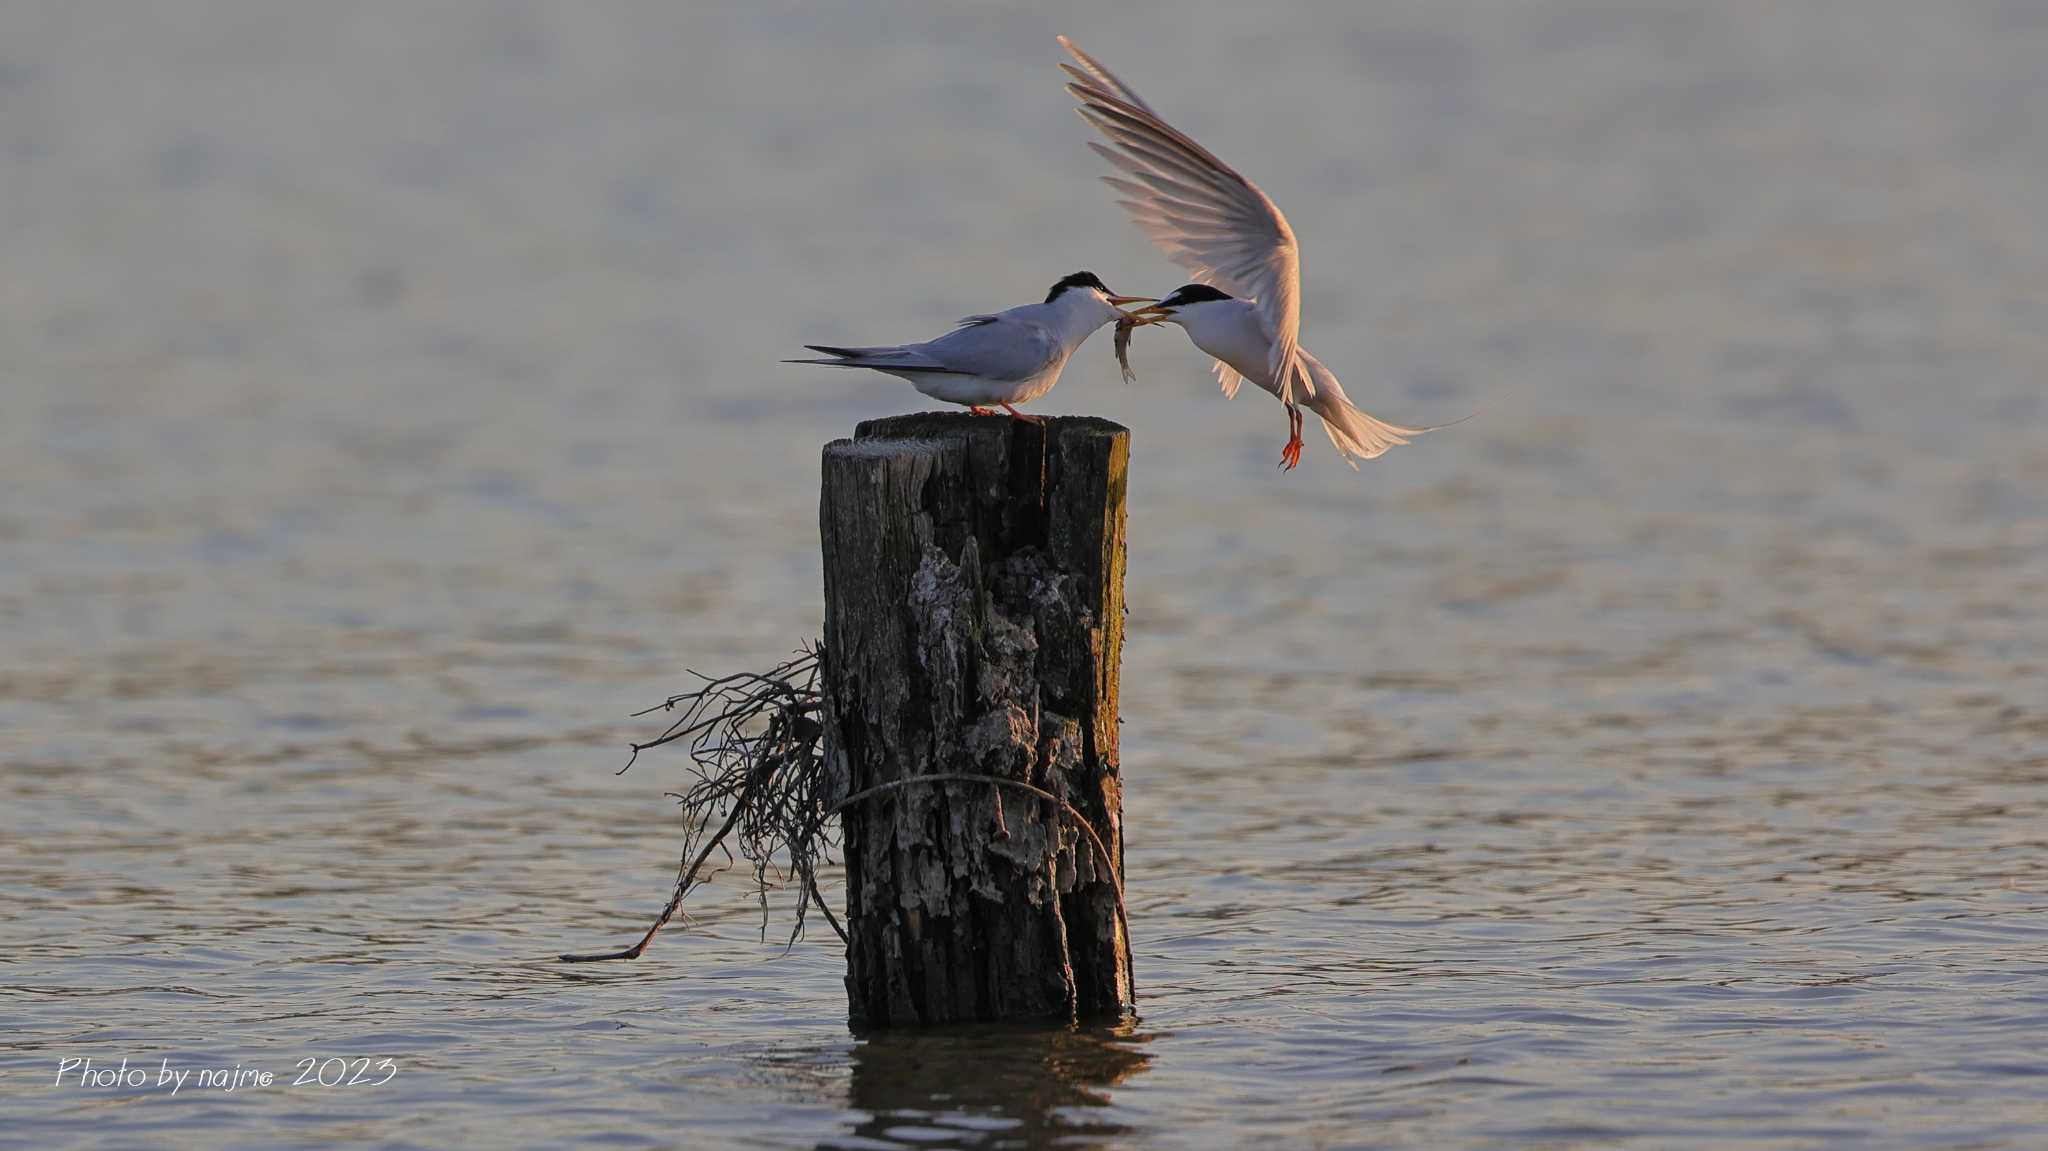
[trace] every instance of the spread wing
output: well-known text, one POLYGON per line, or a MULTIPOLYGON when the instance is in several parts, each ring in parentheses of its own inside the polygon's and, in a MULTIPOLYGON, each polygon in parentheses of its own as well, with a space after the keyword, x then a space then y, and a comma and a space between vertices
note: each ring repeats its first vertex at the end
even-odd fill
POLYGON ((1293 402, 1294 386, 1313 396, 1314 384, 1296 354, 1300 320, 1299 261, 1295 235, 1277 206, 1252 183, 1167 122, 1110 71, 1063 36, 1059 41, 1081 66, 1060 65, 1074 80, 1066 87, 1080 101, 1079 113, 1111 142, 1109 146, 1091 142, 1090 146, 1127 174, 1103 178, 1126 197, 1117 202, 1173 261, 1190 270, 1196 279, 1255 302, 1273 341, 1269 365, 1283 400, 1293 402))

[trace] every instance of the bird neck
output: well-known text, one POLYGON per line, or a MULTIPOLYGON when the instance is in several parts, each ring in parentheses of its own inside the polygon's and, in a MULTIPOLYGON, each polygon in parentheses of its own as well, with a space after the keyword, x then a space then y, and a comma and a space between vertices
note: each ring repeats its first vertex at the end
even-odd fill
POLYGON ((1049 304, 1053 326, 1056 330, 1063 345, 1069 348, 1075 347, 1101 326, 1117 318, 1119 314, 1115 307, 1091 293, 1070 290, 1062 293, 1049 304))

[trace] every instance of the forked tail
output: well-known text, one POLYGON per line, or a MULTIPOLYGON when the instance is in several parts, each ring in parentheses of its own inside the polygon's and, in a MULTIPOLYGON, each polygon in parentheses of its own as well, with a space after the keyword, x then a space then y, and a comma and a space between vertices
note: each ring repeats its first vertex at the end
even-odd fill
POLYGON ((1315 357, 1303 350, 1299 354, 1314 381, 1315 391, 1299 401, 1319 416, 1326 432, 1342 458, 1356 471, 1358 459, 1374 459, 1392 447, 1407 444, 1411 437, 1433 430, 1437 427, 1409 427, 1391 424, 1374 418, 1352 404, 1334 375, 1315 357))
POLYGON ((909 346, 888 346, 854 347, 818 345, 804 345, 811 350, 821 352, 833 358, 788 359, 781 362, 830 366, 867 368, 887 372, 915 372, 929 374, 954 374, 958 371, 935 359, 929 354, 909 346))
POLYGON ((1302 402, 1319 416, 1331 441, 1345 461, 1356 470, 1356 459, 1375 459, 1392 447, 1407 444, 1410 438, 1435 429, 1431 427, 1406 427, 1380 421, 1351 404, 1343 394, 1319 387, 1314 395, 1302 402))

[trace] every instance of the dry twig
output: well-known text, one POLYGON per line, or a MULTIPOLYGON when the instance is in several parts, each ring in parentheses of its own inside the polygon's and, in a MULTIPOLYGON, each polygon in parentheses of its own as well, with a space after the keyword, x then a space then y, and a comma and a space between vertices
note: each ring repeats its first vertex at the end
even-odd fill
POLYGON ((695 782, 675 797, 685 811, 687 831, 672 898, 643 936, 631 947, 615 952, 562 955, 563 962, 581 962, 639 958, 656 934, 676 916, 690 890, 711 878, 704 869, 713 852, 737 853, 751 865, 762 906, 764 935, 768 921, 767 891, 797 880, 799 896, 789 944, 802 938, 808 908, 815 904, 843 940, 846 935, 819 894, 815 872, 837 842, 828 817, 820 751, 819 649, 814 644, 768 672, 702 678, 703 685, 638 714, 680 711, 680 716, 657 738, 633 745, 627 771, 645 750, 686 740, 695 782))
POLYGON ((695 783, 675 797, 685 811, 687 828, 676 883, 669 902, 636 944, 618 951, 560 955, 564 963, 639 959, 659 931, 675 918, 689 892, 711 878, 704 868, 715 850, 733 858, 729 838, 752 868, 762 907, 764 937, 768 921, 767 891, 796 879, 799 894, 788 946, 802 938, 808 909, 815 906, 844 943, 848 936, 819 891, 817 872, 840 842, 832 820, 853 805, 909 787, 956 783, 1011 789, 1050 802, 1082 832, 1112 882, 1128 961, 1129 930, 1115 861, 1089 821, 1063 797, 1031 784, 1001 777, 953 773, 923 775, 884 783, 830 802, 821 749, 820 646, 815 643, 768 672, 704 678, 703 686, 638 713, 681 712, 658 738, 632 745, 627 771, 645 750, 686 740, 695 783))

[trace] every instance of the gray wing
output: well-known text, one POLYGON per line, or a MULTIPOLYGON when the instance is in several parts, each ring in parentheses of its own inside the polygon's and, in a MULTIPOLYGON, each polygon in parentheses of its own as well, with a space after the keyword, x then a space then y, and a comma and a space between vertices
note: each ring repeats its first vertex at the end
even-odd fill
POLYGON ((1296 353, 1300 319, 1299 259, 1295 236, 1281 211, 1258 187, 1165 120, 1110 71, 1063 36, 1058 40, 1081 66, 1060 65, 1075 80, 1066 87, 1080 102, 1079 113, 1109 140, 1111 146, 1089 145, 1131 178, 1103 177, 1127 198, 1118 201, 1138 225, 1175 261, 1203 281, 1255 302, 1273 340, 1269 365, 1273 378, 1282 382, 1281 398, 1291 401, 1296 384, 1313 394, 1313 382, 1296 353))
POLYGON ((1059 340, 1041 323, 1000 315, 974 318, 980 322, 964 326, 934 340, 915 346, 915 350, 952 372, 969 374, 996 380, 1020 380, 1039 375, 1052 366, 1062 354, 1059 340))

